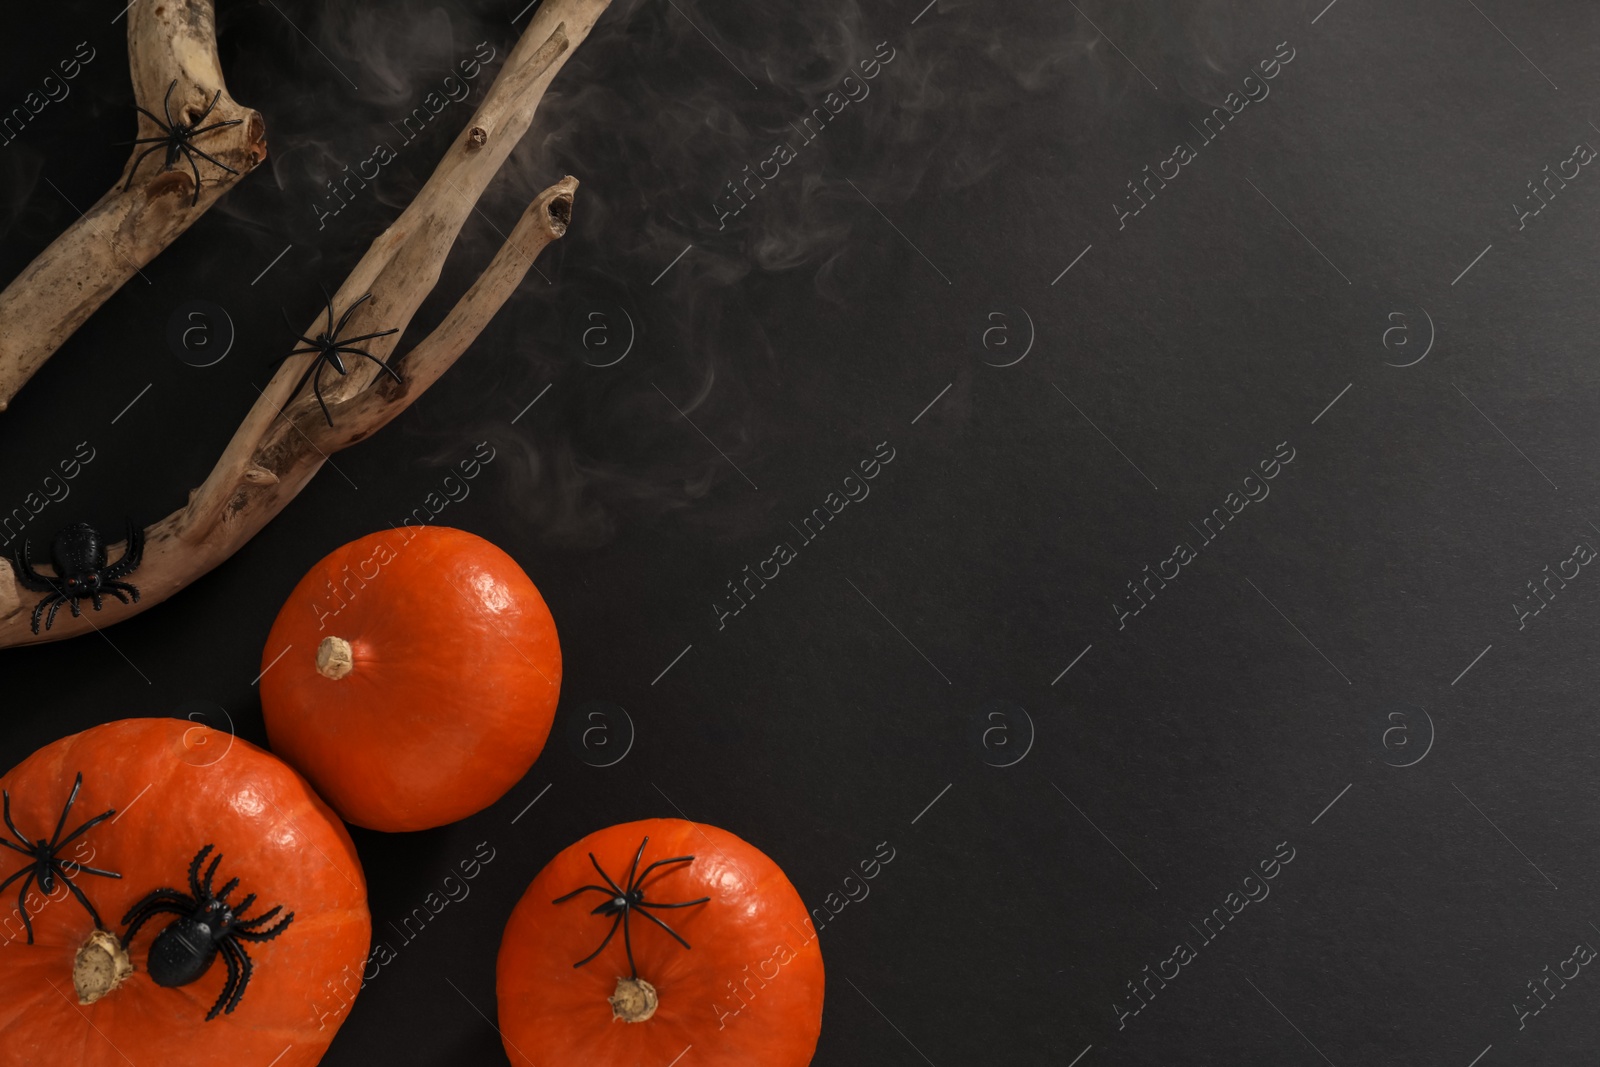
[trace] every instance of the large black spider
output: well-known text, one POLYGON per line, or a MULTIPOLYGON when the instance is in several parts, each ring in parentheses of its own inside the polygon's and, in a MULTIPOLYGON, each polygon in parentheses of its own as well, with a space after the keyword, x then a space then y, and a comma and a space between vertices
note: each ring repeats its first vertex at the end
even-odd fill
POLYGON ((590 914, 616 916, 611 929, 595 952, 574 964, 574 968, 583 966, 597 957, 611 941, 619 925, 623 928, 627 955, 633 980, 639 977, 632 953, 629 918, 636 908, 639 914, 659 926, 687 949, 691 947, 687 941, 645 908, 682 908, 709 902, 710 896, 682 903, 649 902, 644 899, 643 881, 656 868, 671 864, 693 862, 694 856, 675 857, 656 861, 639 873, 638 866, 649 840, 646 835, 630 869, 626 889, 619 886, 600 866, 593 853, 589 853, 590 860, 605 882, 606 886, 586 885, 556 899, 552 903, 560 904, 586 891, 598 891, 611 897, 593 910, 590 914))
POLYGON ((54 834, 48 843, 42 839, 31 841, 17 828, 11 817, 9 791, 3 791, 3 808, 5 825, 22 845, 0 837, 0 844, 30 857, 32 862, 0 883, 0 892, 19 878, 23 879, 18 898, 18 908, 27 931, 27 943, 33 943, 34 935, 26 900, 30 885, 36 880, 42 893, 47 895, 53 892, 56 879, 60 879, 88 912, 98 929, 104 929, 100 916, 86 896, 72 881, 72 875, 80 872, 121 879, 122 874, 87 866, 76 861, 58 857, 60 850, 115 813, 115 808, 88 820, 63 838, 62 833, 84 779, 80 771, 63 809, 54 834))
POLYGON ((163 131, 161 136, 136 139, 121 145, 153 144, 135 159, 124 188, 129 188, 138 169, 145 157, 165 147, 167 155, 161 171, 171 170, 181 153, 189 162, 194 175, 195 187, 192 206, 197 204, 200 187, 200 175, 194 157, 199 156, 236 176, 238 172, 192 144, 192 138, 222 127, 240 124, 242 119, 224 120, 204 126, 200 125, 220 99, 221 89, 218 89, 211 102, 193 123, 186 124, 174 119, 170 112, 170 98, 178 82, 173 80, 162 102, 166 123, 141 106, 135 105, 137 110, 146 116, 163 131))
POLYGON ((205 1019, 209 1022, 220 1013, 231 1013, 237 1007, 253 973, 253 962, 240 941, 264 942, 276 938, 295 918, 292 911, 269 930, 256 929, 274 918, 283 909, 281 904, 250 920, 240 918, 257 898, 252 892, 236 905, 228 905, 226 898, 239 884, 237 877, 213 893, 212 882, 222 855, 215 856, 201 881, 199 869, 214 846, 208 843, 195 855, 188 872, 190 895, 171 888, 158 888, 133 906, 121 921, 129 927, 121 940, 125 951, 142 925, 159 913, 179 914, 180 918, 163 929, 152 942, 147 955, 147 970, 154 982, 164 987, 176 987, 194 982, 207 972, 220 952, 230 975, 205 1019))
POLYGON ((49 594, 38 602, 32 614, 31 626, 34 634, 40 633, 40 616, 48 606, 45 629, 50 629, 61 604, 67 603, 74 618, 81 615, 80 600, 91 599, 96 612, 103 609, 103 597, 112 596, 126 604, 140 599, 139 588, 122 580, 140 567, 144 542, 144 531, 128 520, 127 548, 117 562, 108 566, 107 547, 99 532, 88 523, 77 523, 59 530, 52 541, 51 556, 55 576, 42 575, 33 568, 29 543, 25 538, 20 553, 12 557, 18 582, 30 590, 49 594))
MULTIPOLYGON (((358 355, 373 362, 397 382, 403 382, 398 373, 384 361, 363 350, 352 347, 356 343, 396 333, 398 328, 347 338, 339 336, 360 304, 371 298, 371 292, 354 301, 335 324, 331 298, 324 289, 328 327, 314 339, 296 334, 299 340, 308 347, 298 348, 273 361, 274 365, 296 355, 313 352, 317 354, 297 383, 289 399, 294 399, 310 378, 314 393, 330 428, 334 423, 320 391, 321 372, 330 366, 342 376, 350 372, 340 354, 358 355)), ((294 328, 285 310, 284 319, 293 334, 294 328)))

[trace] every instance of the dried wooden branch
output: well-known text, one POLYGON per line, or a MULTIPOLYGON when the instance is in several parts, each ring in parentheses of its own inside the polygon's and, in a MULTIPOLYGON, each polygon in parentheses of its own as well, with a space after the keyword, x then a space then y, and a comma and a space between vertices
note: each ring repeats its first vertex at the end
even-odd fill
MULTIPOLYGON (((235 175, 202 159, 198 161, 199 190, 187 158, 180 156, 174 169, 163 171, 165 148, 141 157, 153 144, 136 144, 118 182, 0 293, 0 412, 49 358, 112 294, 192 225, 216 201, 266 157, 265 127, 260 113, 239 104, 227 93, 218 57, 212 0, 164 0, 133 4, 128 13, 130 69, 136 104, 166 121, 167 113, 184 126, 231 122, 197 136, 193 145, 236 171, 235 175), (215 105, 201 124, 195 121, 215 98, 215 105)), ((138 112, 137 139, 164 135, 152 119, 138 112)))
MULTIPOLYGON (((290 358, 266 387, 203 485, 192 493, 188 505, 147 529, 142 564, 129 580, 142 590, 141 600, 130 607, 108 600, 102 613, 85 609, 82 619, 60 612, 53 628, 35 636, 29 616, 40 595, 20 588, 9 566, 0 565, 0 648, 60 639, 102 628, 165 600, 231 555, 293 499, 333 452, 364 439, 405 409, 454 362, 518 285, 543 246, 565 234, 577 181, 569 176, 538 195, 488 267, 438 327, 409 352, 392 361, 404 381, 397 385, 368 360, 349 360, 347 375, 326 374, 323 385, 334 426, 329 427, 309 385, 296 396, 293 389, 315 354, 290 358)), ((527 129, 544 92, 574 48, 583 41, 611 0, 547 0, 534 17, 480 106, 411 204, 368 250, 332 299, 340 314, 368 292, 343 331, 352 336, 405 326, 437 280, 443 261, 482 192, 527 129)), ((399 334, 374 339, 367 350, 382 359, 392 352, 399 334)), ((313 337, 326 326, 320 316, 306 332, 313 337)))

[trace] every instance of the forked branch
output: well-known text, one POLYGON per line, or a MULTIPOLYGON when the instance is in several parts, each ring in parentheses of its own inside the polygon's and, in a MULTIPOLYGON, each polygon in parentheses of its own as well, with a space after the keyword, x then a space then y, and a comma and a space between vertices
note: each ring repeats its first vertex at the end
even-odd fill
MULTIPOLYGON (((516 288, 542 248, 566 232, 577 182, 568 176, 542 192, 531 204, 493 260, 439 326, 401 357, 389 359, 402 332, 436 282, 448 252, 483 191, 527 129, 544 92, 574 48, 584 40, 611 0, 548 0, 538 11, 480 106, 409 207, 372 245, 331 300, 341 314, 369 293, 350 315, 344 332, 352 337, 402 331, 362 342, 377 360, 388 359, 403 380, 397 384, 371 360, 349 360, 346 374, 326 376, 322 389, 332 426, 310 387, 295 391, 314 353, 289 358, 262 392, 204 484, 192 493, 188 504, 146 530, 143 561, 131 579, 143 593, 132 606, 108 600, 104 612, 85 611, 81 618, 61 613, 52 629, 33 635, 29 617, 37 595, 19 587, 8 561, 0 561, 0 647, 56 640, 99 629, 160 603, 229 557, 287 505, 332 454, 371 435, 406 408, 453 364, 516 288)), ((305 332, 312 338, 327 325, 320 316, 305 332)))
POLYGON ((116 291, 192 225, 206 210, 266 157, 265 127, 260 113, 238 104, 227 92, 218 58, 212 0, 166 0, 133 4, 127 11, 130 67, 138 123, 130 159, 114 186, 28 265, 0 294, 0 412, 50 356, 116 291), (167 148, 175 130, 187 150, 167 148))

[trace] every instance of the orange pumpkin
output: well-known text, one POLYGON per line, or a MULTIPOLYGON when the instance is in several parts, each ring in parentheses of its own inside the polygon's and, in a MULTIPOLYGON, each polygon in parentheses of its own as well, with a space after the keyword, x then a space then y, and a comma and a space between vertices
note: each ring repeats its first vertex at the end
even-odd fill
POLYGON ((311 569, 292 592, 273 625, 263 655, 261 698, 271 748, 308 777, 321 795, 349 822, 383 831, 421 830, 457 821, 492 804, 526 774, 542 749, 552 724, 561 682, 561 657, 555 624, 537 588, 509 555, 473 533, 442 527, 408 527, 370 535, 337 549, 311 569))
POLYGON ((504 932, 497 968, 499 1023, 512 1064, 567 1067, 672 1063, 690 1047, 697 1067, 804 1067, 812 1060, 821 1027, 825 977, 820 948, 801 898, 775 862, 726 830, 676 819, 654 819, 600 829, 563 851, 539 873, 515 909, 504 932))
MULTIPOLYGON (((26 874, 0 894, 0 1067, 80 1065, 84 1067, 249 1063, 309 1067, 321 1059, 358 988, 371 933, 364 875, 345 828, 302 778, 276 757, 225 733, 175 719, 132 719, 102 725, 45 746, 0 779, 14 832, 0 827, 11 843, 68 842, 55 854, 62 863, 45 889, 26 874), (177 916, 161 915, 141 928, 120 957, 123 917, 146 895, 162 887, 185 887, 192 857, 208 843, 221 858, 215 889, 237 877, 230 901, 244 918, 278 903, 295 917, 277 938, 248 945, 252 973, 233 1011, 205 1019, 230 978, 222 957, 193 983, 167 988, 153 982, 146 968, 150 945, 177 916), (97 933, 91 906, 106 928, 97 933), (347 989, 342 1002, 327 992, 347 989)), ((0 849, 0 882, 34 862, 18 847, 0 849)))

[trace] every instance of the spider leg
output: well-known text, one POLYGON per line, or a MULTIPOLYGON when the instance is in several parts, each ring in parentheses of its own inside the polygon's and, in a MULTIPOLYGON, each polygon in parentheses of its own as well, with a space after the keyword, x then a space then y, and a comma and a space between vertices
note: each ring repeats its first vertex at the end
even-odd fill
POLYGON ((644 871, 640 873, 638 880, 634 888, 642 888, 644 882, 651 872, 660 867, 666 865, 685 862, 690 862, 694 859, 693 855, 659 860, 646 867, 644 871))
POLYGON ((32 855, 35 847, 34 843, 21 833, 12 820, 10 809, 9 791, 0 791, 0 796, 3 796, 3 812, 5 824, 17 838, 27 847, 22 850, 32 855))
POLYGON ((66 597, 71 613, 73 617, 81 617, 82 613, 81 608, 81 603, 82 597, 74 594, 66 597))
POLYGON ((239 172, 218 160, 201 149, 189 143, 186 147, 188 151, 198 155, 217 166, 236 176, 239 172))
POLYGON ((143 151, 136 159, 133 166, 130 171, 128 179, 124 186, 124 191, 131 187, 132 182, 137 173, 139 167, 142 163, 143 159, 152 153, 161 149, 166 141, 166 138, 161 138, 162 144, 157 144, 143 151))
POLYGON ((364 357, 378 365, 380 369, 391 376, 395 381, 403 384, 403 380, 397 372, 384 361, 366 352, 359 350, 341 348, 337 350, 364 357))
POLYGON ((301 342, 310 345, 316 344, 310 339, 298 334, 288 317, 287 309, 280 307, 280 312, 288 329, 292 335, 298 337, 301 342))
MULTIPOLYGON (((159 914, 187 915, 190 909, 186 909, 171 901, 161 900, 138 906, 134 909, 140 913, 120 939, 125 950, 131 944, 139 929, 150 919, 159 914)), ((130 912, 129 916, 125 917, 123 923, 127 925, 134 912, 130 912)), ((163 892, 158 890, 157 894, 163 892)))
MULTIPOLYGON (((262 931, 252 931, 242 930, 237 923, 234 929, 235 936, 253 942, 262 942, 274 939, 282 933, 292 922, 295 914, 291 912, 270 929, 262 931)), ((276 913, 280 906, 276 906, 264 919, 276 913)))
POLYGON ((196 131, 193 127, 198 125, 201 122, 209 115, 216 105, 220 98, 221 89, 219 88, 214 95, 212 100, 201 113, 201 114, 194 119, 191 125, 190 135, 192 136, 196 131))
POLYGON ((69 600, 66 595, 58 592, 44 598, 36 608, 34 623, 37 628, 37 612, 49 603, 49 610, 46 616, 45 627, 47 631, 52 627, 54 619, 61 605, 69 600))
POLYGON ((643 908, 682 908, 706 903, 710 901, 711 897, 704 897, 696 900, 678 903, 640 902, 636 906, 643 908))
POLYGON ((23 920, 27 933, 27 943, 32 944, 34 940, 34 934, 26 903, 27 893, 30 886, 34 879, 36 872, 32 867, 27 870, 27 876, 22 883, 18 897, 18 910, 23 920))
POLYGON ((622 923, 624 913, 619 911, 612 927, 599 947, 590 955, 584 959, 574 964, 574 968, 581 967, 596 958, 607 946, 618 928, 622 923))
POLYGON ((562 903, 575 897, 581 893, 590 890, 602 892, 609 896, 613 895, 612 891, 600 886, 590 885, 585 885, 576 890, 555 899, 551 903, 556 904, 562 903))
POLYGON ((312 381, 313 391, 325 417, 329 426, 332 427, 333 423, 329 410, 320 390, 320 379, 321 369, 325 368, 326 364, 319 364, 318 372, 312 381))
POLYGON ((115 809, 111 809, 87 821, 58 842, 52 844, 52 850, 58 850, 74 840, 96 825, 115 814, 115 809))
POLYGON ((144 531, 129 519, 126 520, 128 533, 126 540, 126 547, 121 558, 102 572, 103 578, 113 580, 122 578, 130 574, 141 564, 145 538, 144 531))
POLYGON ((135 107, 136 111, 146 116, 159 127, 170 132, 169 127, 161 122, 161 119, 148 110, 136 104, 135 107))
POLYGON ((128 909, 121 921, 124 925, 128 924, 138 912, 157 904, 169 904, 174 907, 196 907, 196 902, 173 887, 160 887, 147 894, 128 909))
POLYGON ((285 407, 300 393, 308 381, 322 366, 323 361, 320 356, 309 363, 294 387, 285 403, 285 407))
MULTIPOLYGON (((242 916, 257 898, 256 894, 247 894, 247 896, 232 908, 236 917, 242 916)), ((245 925, 236 921, 235 925, 240 926, 245 925)))
POLYGON ((177 85, 177 79, 174 79, 170 85, 165 95, 163 103, 163 111, 167 118, 167 126, 172 127, 177 125, 170 113, 170 98, 177 85))
POLYGON ((129 146, 159 142, 167 142, 170 138, 167 136, 159 136, 161 137, 139 138, 126 142, 118 142, 112 144, 118 147, 129 146))
POLYGON ((215 847, 208 843, 196 855, 191 862, 188 872, 188 879, 191 892, 197 900, 206 895, 202 889, 199 880, 199 870, 205 859, 215 847))
MULTIPOLYGON (((241 124, 243 119, 233 119, 220 121, 206 126, 191 128, 189 134, 191 139, 196 136, 219 128, 241 124)), ((202 115, 201 120, 206 116, 202 115)))
POLYGON ((648 836, 644 836, 639 849, 631 865, 626 883, 630 892, 636 887, 638 866, 648 843, 648 836))
POLYGON ((96 611, 103 610, 103 604, 102 593, 99 591, 94 591, 89 594, 91 600, 96 611))
POLYGON ((99 914, 82 890, 67 876, 66 872, 62 872, 61 877, 71 892, 86 909, 93 920, 97 930, 104 929, 104 924, 99 914))
POLYGON ((622 913, 626 955, 630 966, 630 977, 637 979, 637 967, 632 954, 631 943, 631 929, 629 921, 630 909, 624 908, 622 913))
POLYGON ((347 324, 359 306, 372 297, 370 292, 355 300, 340 317, 336 328, 330 327, 330 336, 337 337, 347 324))
POLYGON ((237 888, 240 883, 239 878, 234 878, 224 885, 221 890, 217 891, 214 895, 216 900, 223 901, 231 891, 237 888))
POLYGON ((613 881, 599 865, 593 854, 593 853, 588 854, 594 867, 601 875, 604 881, 609 885, 616 896, 623 897, 627 896, 626 892, 613 881))
POLYGON ((31 866, 26 866, 17 870, 17 871, 0 883, 0 891, 2 891, 18 879, 24 877, 29 871, 35 869, 31 866))
POLYGON ((224 1013, 231 1013, 239 1004, 253 974, 253 961, 242 944, 232 941, 228 941, 223 943, 237 953, 241 969, 241 979, 229 1003, 224 1009, 224 1013))
POLYGON ((216 1001, 205 1017, 206 1021, 210 1021, 223 1012, 225 1003, 227 1011, 231 1011, 242 989, 241 966, 233 951, 234 946, 225 938, 217 945, 229 973, 216 1001))
POLYGON ((106 583, 102 591, 103 595, 113 597, 125 604, 129 603, 127 595, 120 590, 112 587, 113 584, 118 585, 122 585, 125 583, 106 583))
POLYGON ((197 206, 201 180, 193 152, 188 145, 180 143, 178 147, 182 152, 186 161, 190 164, 194 179, 194 195, 190 206, 197 206))
MULTIPOLYGON (((253 919, 235 922, 233 927, 237 930, 250 930, 272 920, 282 909, 282 905, 276 905, 265 913, 253 919)), ((256 898, 256 894, 252 894, 234 910, 236 916, 241 915, 256 898)))
POLYGON ((120 879, 123 874, 90 867, 73 860, 61 860, 56 864, 63 869, 63 873, 87 873, 120 879), (68 872, 66 868, 72 868, 68 872))
POLYGON ((319 282, 319 290, 324 294, 327 318, 327 326, 328 336, 336 336, 336 331, 334 327, 334 318, 331 297, 326 289, 326 287, 319 282))
POLYGON ((76 776, 75 781, 60 815, 57 827, 50 841, 48 850, 53 852, 59 847, 60 837, 71 809, 74 805, 82 785, 82 775, 80 771, 76 776))
POLYGON ((18 580, 30 590, 40 592, 54 592, 58 589, 49 578, 37 572, 31 561, 31 546, 25 538, 19 558, 14 555, 13 559, 17 564, 16 568, 18 580))
POLYGON ((223 857, 221 853, 214 856, 205 873, 203 883, 204 893, 202 898, 215 898, 216 894, 212 891, 214 876, 223 857))
POLYGON ((646 911, 641 910, 640 914, 662 928, 687 949, 691 947, 687 941, 663 921, 646 911))
POLYGON ((350 338, 341 338, 336 342, 340 346, 347 347, 359 342, 396 333, 399 331, 397 327, 386 330, 350 338))

